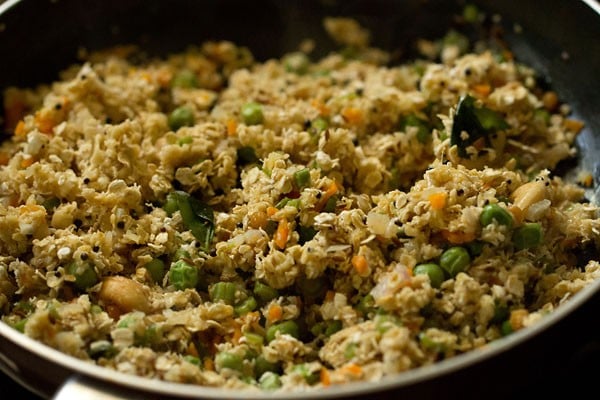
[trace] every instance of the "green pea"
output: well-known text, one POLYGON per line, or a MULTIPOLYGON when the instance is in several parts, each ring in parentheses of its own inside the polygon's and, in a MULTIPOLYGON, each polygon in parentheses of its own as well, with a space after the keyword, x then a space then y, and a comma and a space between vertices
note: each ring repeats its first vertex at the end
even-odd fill
POLYGON ((284 205, 292 207, 299 209, 301 208, 301 200, 297 198, 295 199, 291 199, 284 205))
POLYGON ((311 128, 310 133, 315 134, 317 134, 329 128, 329 124, 328 120, 322 117, 318 117, 311 121, 311 128))
POLYGON ((440 266, 434 263, 427 263, 423 264, 418 264, 413 270, 414 275, 422 275, 420 274, 428 275, 430 282, 431 286, 435 288, 439 288, 445 279, 444 272, 440 266))
POLYGON ((254 148, 250 146, 243 146, 237 149, 237 160, 239 165, 255 164, 260 161, 256 153, 254 148))
POLYGON ((382 334, 394 327, 402 325, 402 322, 396 316, 383 314, 381 315, 377 315, 374 319, 375 327, 378 332, 382 334))
POLYGON ((271 372, 275 373, 279 372, 279 364, 270 362, 265 359, 261 354, 255 358, 254 363, 254 372, 256 377, 260 377, 266 372, 271 372))
POLYGON ((257 281, 254 286, 253 293, 259 300, 263 304, 268 302, 278 297, 279 295, 277 290, 269 286, 257 281))
POLYGON ((495 220, 498 224, 508 226, 506 227, 511 228, 513 224, 513 218, 510 212, 505 209, 497 204, 487 204, 483 209, 480 215, 480 222, 482 226, 486 226, 493 223, 495 220))
POLYGON ((263 346, 264 342, 264 337, 256 333, 250 332, 244 332, 244 336, 248 345, 252 347, 257 347, 259 348, 263 346))
POLYGON ((468 267, 471 261, 470 256, 468 252, 465 248, 458 246, 454 246, 456 247, 451 247, 442 253, 440 257, 439 263, 441 268, 448 273, 451 277, 455 277, 459 273, 465 271, 468 267))
POLYGON ((192 110, 187 107, 178 107, 169 114, 168 119, 168 124, 170 128, 174 131, 176 131, 180 128, 186 126, 192 126, 195 120, 192 110))
POLYGON ((197 366, 200 366, 200 359, 197 357, 190 355, 186 355, 183 357, 185 361, 186 361, 197 366))
POLYGON ((438 353, 444 352, 446 350, 446 346, 444 344, 437 342, 426 335, 427 334, 422 333, 418 336, 421 345, 424 349, 438 353))
POLYGON ((303 169, 296 171, 293 176, 294 180, 295 183, 298 188, 303 188, 310 184, 310 170, 307 168, 303 168, 303 169))
POLYGON ((534 110, 533 115, 533 120, 545 126, 548 126, 550 122, 551 117, 550 113, 546 110, 542 108, 534 110))
POLYGON ((314 228, 310 226, 307 227, 299 224, 297 224, 297 231, 299 235, 298 243, 301 245, 313 239, 317 232, 318 231, 314 228))
POLYGON ((301 52, 296 52, 288 54, 284 57, 283 61, 286 71, 296 73, 300 75, 305 74, 308 70, 310 63, 310 61, 307 55, 301 52))
POLYGON ((297 339, 300 337, 300 333, 298 324, 295 321, 289 320, 280 323, 272 325, 267 329, 266 336, 267 341, 270 342, 276 337, 277 331, 281 334, 289 334, 297 339))
POLYGON ((261 375, 259 379, 259 383, 260 387, 264 390, 274 390, 282 386, 282 382, 278 374, 268 371, 261 375))
POLYGON ((55 197, 50 197, 43 202, 42 205, 46 210, 47 211, 51 211, 53 210, 61 204, 61 200, 59 198, 55 197))
POLYGON ((237 289, 237 285, 232 282, 218 282, 214 284, 209 292, 209 295, 212 302, 222 301, 227 304, 232 305, 235 303, 235 296, 237 289))
POLYGON ((179 210, 176 194, 172 192, 167 195, 164 205, 163 203, 163 208, 167 214, 168 216, 172 216, 175 212, 179 210))
POLYGON ((66 271, 69 275, 73 275, 75 279, 74 283, 75 287, 81 290, 85 290, 96 284, 99 280, 96 272, 93 265, 87 262, 82 262, 74 261, 66 267, 66 271))
POLYGON ((97 314, 95 315, 102 313, 103 311, 102 307, 96 304, 92 304, 90 308, 90 312, 93 314, 97 314))
POLYGON ((338 198, 338 196, 336 195, 332 195, 327 201, 323 209, 324 212, 332 213, 335 212, 337 204, 338 198))
POLYGON ((350 360, 356 356, 356 350, 358 346, 357 343, 351 342, 349 343, 348 343, 344 350, 344 357, 346 360, 350 360))
POLYGON ((300 199, 292 199, 288 197, 285 197, 279 201, 275 206, 276 208, 281 209, 286 206, 294 207, 298 209, 300 209, 301 205, 301 203, 300 199))
POLYGON ((147 271, 155 283, 159 283, 163 280, 165 273, 165 264, 160 258, 155 258, 150 261, 143 266, 147 271))
POLYGON ((196 266, 190 264, 184 260, 180 259, 171 264, 169 275, 169 280, 172 285, 178 290, 183 290, 189 288, 194 288, 198 284, 199 278, 198 270, 196 266))
POLYGON ((356 307, 356 308, 363 316, 367 316, 370 313, 375 311, 375 307, 376 305, 374 297, 370 294, 367 294, 360 299, 356 307))
POLYGON ((193 138, 190 136, 186 136, 181 138, 177 141, 178 145, 183 146, 187 144, 189 144, 193 143, 193 138))
POLYGON ((162 332, 156 324, 152 324, 145 329, 141 335, 136 335, 135 344, 145 347, 150 347, 154 344, 157 344, 160 340, 162 336, 162 332))
POLYGON ((512 333, 513 333, 513 329, 509 319, 503 322, 500 329, 503 336, 506 336, 512 333))
POLYGON ((28 318, 22 318, 22 319, 12 324, 11 327, 16 330, 22 333, 26 332, 25 331, 25 325, 27 324, 28 320, 28 318))
POLYGON ((317 337, 322 334, 323 334, 326 328, 326 323, 323 321, 316 323, 312 326, 310 328, 310 332, 311 332, 313 336, 317 337))
POLYGON ((132 328, 136 327, 136 326, 140 320, 140 315, 141 314, 133 312, 135 313, 131 313, 123 315, 120 319, 117 324, 117 328, 132 328))
POLYGON ((543 235, 540 223, 527 223, 522 226, 516 229, 513 234, 512 240, 517 250, 520 250, 537 246, 542 242, 543 235))
POLYGON ((176 261, 182 259, 190 259, 191 256, 189 252, 183 248, 178 248, 175 252, 173 256, 173 260, 176 261))
POLYGON ((343 326, 342 321, 338 320, 328 320, 330 321, 326 321, 326 325, 325 329, 324 334, 328 337, 341 330, 343 326))
POLYGON ((250 296, 243 301, 238 305, 235 306, 234 309, 235 314, 239 316, 244 315, 256 309, 258 306, 256 299, 254 297, 250 296))
POLYGON ((243 121, 247 125, 257 125, 262 123, 264 119, 262 105, 258 103, 254 102, 250 102, 243 105, 241 109, 241 113, 243 121))
POLYGON ((98 340, 90 343, 88 353, 92 358, 96 359, 100 357, 110 357, 116 354, 116 348, 112 344, 112 343, 106 340, 98 340))
POLYGON ((510 314, 509 310, 507 306, 502 304, 496 304, 495 307, 494 311, 494 315, 490 321, 490 322, 495 324, 500 323, 508 318, 509 318, 510 314))
POLYGON ((293 367, 293 372, 297 373, 298 374, 305 379, 305 380, 308 384, 312 385, 318 382, 319 380, 319 373, 317 372, 311 372, 306 364, 298 364, 293 367))
POLYGON ((217 368, 222 369, 226 368, 238 371, 241 371, 243 367, 243 358, 236 354, 228 352, 220 352, 215 357, 215 364, 217 368))
POLYGON ((183 88, 198 88, 199 84, 197 76, 194 72, 190 70, 185 69, 180 71, 175 75, 173 77, 171 81, 171 87, 176 88, 174 87, 183 88))

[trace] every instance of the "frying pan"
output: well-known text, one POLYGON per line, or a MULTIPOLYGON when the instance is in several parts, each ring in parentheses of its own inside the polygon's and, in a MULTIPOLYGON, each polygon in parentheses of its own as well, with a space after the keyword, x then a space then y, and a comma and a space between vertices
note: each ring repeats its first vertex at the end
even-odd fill
MULTIPOLYGON (((322 17, 334 15, 354 17, 372 32, 374 45, 410 56, 415 38, 440 38, 455 22, 453 16, 460 12, 465 2, 442 0, 385 1, 381 0, 323 0, 261 1, 221 0, 189 1, 127 0, 104 2, 73 0, 49 0, 27 1, 10 0, 0 4, 0 89, 10 85, 27 86, 56 79, 58 71, 76 61, 77 50, 83 47, 93 50, 116 44, 138 43, 152 55, 164 55, 210 39, 226 39, 249 47, 260 61, 296 49, 302 39, 311 38, 316 40, 315 58, 334 48, 321 27, 322 17)), ((77 360, 30 339, 0 322, 0 369, 37 395, 47 398, 181 398, 242 399, 275 398, 282 399, 317 398, 452 398, 501 398, 514 388, 542 373, 567 350, 565 343, 576 340, 578 329, 585 329, 586 319, 600 304, 600 284, 598 280, 532 327, 515 333, 481 349, 372 383, 349 384, 311 393, 252 393, 163 382, 126 375, 77 360)), ((505 39, 518 60, 533 66, 573 109, 573 117, 585 121, 585 127, 577 139, 579 154, 576 160, 563 166, 567 180, 581 169, 592 171, 596 184, 600 176, 600 81, 597 76, 600 66, 600 7, 596 1, 535 0, 505 1, 472 1, 488 13, 501 16, 505 39)), ((595 184, 585 195, 596 202, 600 192, 595 184)))

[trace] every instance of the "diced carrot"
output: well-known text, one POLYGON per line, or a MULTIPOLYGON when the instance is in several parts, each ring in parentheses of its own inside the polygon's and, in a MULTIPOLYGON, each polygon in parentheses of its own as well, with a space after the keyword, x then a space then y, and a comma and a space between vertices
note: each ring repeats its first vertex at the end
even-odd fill
POLYGON ((25 128, 25 124, 23 120, 20 120, 17 124, 14 130, 14 134, 17 136, 24 136, 26 133, 25 128))
POLYGON ((316 210, 320 212, 325 206, 326 205, 328 200, 337 193, 339 189, 335 181, 332 181, 327 188, 325 192, 322 196, 319 201, 316 205, 316 210))
POLYGON ((590 172, 586 172, 580 174, 577 179, 577 182, 581 185, 585 187, 591 187, 593 184, 593 176, 590 172))
POLYGON ((45 209, 43 206, 35 204, 28 204, 20 207, 19 208, 19 214, 24 215, 22 214, 30 213, 34 213, 39 211, 43 211, 45 214, 45 209))
POLYGON ((237 126, 237 121, 234 119, 228 119, 226 122, 227 133, 229 136, 233 136, 236 134, 237 126))
POLYGON ((328 386, 331 384, 331 380, 329 370, 326 368, 322 368, 320 371, 320 380, 322 385, 324 386, 328 386))
POLYGON ((524 327, 524 320, 529 314, 529 312, 525 309, 516 309, 518 310, 513 310, 510 315, 509 320, 511 326, 514 331, 518 330, 524 327))
POLYGON ((195 345, 192 341, 188 346, 187 351, 188 354, 193 356, 198 358, 199 354, 195 345))
POLYGON ((318 110, 319 114, 323 116, 327 116, 330 114, 330 110, 328 106, 326 105, 321 101, 317 99, 315 99, 311 101, 312 108, 313 107, 318 110))
POLYGON ((491 92, 491 86, 488 84, 475 84, 477 85, 473 85, 473 91, 478 95, 481 97, 488 97, 491 92))
POLYGON ((141 78, 147 82, 148 83, 152 83, 152 77, 148 71, 141 71, 140 74, 141 78))
POLYGON ((40 132, 47 134, 51 134, 56 123, 54 119, 52 113, 47 110, 41 110, 36 113, 34 118, 36 125, 40 132))
POLYGON ((349 363, 342 367, 343 371, 351 374, 357 377, 361 375, 362 373, 362 368, 357 364, 353 363, 349 363))
POLYGON ((460 231, 454 231, 442 230, 441 233, 444 239, 453 244, 461 244, 470 242, 475 239, 475 234, 470 232, 468 233, 460 231))
POLYGON ((204 369, 208 371, 214 371, 214 362, 211 358, 207 357, 205 357, 203 363, 204 365, 204 369))
POLYGON ((248 215, 248 225, 252 228, 254 229, 263 228, 267 225, 267 213, 263 211, 257 211, 259 212, 252 213, 248 215))
POLYGON ((267 312, 267 318, 269 322, 274 322, 278 321, 282 318, 283 314, 283 310, 281 306, 279 304, 273 303, 269 308, 267 312))
POLYGON ((559 99, 555 91, 546 91, 542 96, 542 102, 545 109, 549 111, 555 111, 559 104, 559 99))
POLYGON ((0 165, 6 165, 8 164, 10 160, 10 156, 8 153, 4 152, 0 152, 0 165))
POLYGON ((363 118, 363 113, 361 109, 354 107, 347 107, 343 109, 342 108, 341 114, 347 122, 351 123, 352 124, 359 124, 362 122, 363 118))
POLYGON ((29 157, 27 158, 23 158, 20 164, 21 168, 26 168, 30 166, 35 162, 35 158, 33 157, 29 157))
POLYGON ((365 256, 359 254, 353 256, 351 262, 356 272, 361 276, 365 276, 369 271, 369 267, 368 262, 365 256))
POLYGON ((234 326, 234 330, 232 338, 232 343, 234 344, 238 344, 242 336, 242 333, 240 325, 237 323, 235 323, 234 326))
POLYGON ((573 119, 565 119, 564 124, 567 129, 572 131, 576 133, 578 133, 583 129, 584 125, 585 124, 581 121, 573 119))
POLYGON ((270 206, 266 210, 268 218, 269 217, 271 217, 278 212, 278 209, 276 207, 270 206))
POLYGON ((164 87, 168 87, 170 83, 172 78, 172 74, 168 69, 164 68, 162 68, 156 72, 156 80, 159 86, 164 87))
POLYGON ((288 241, 289 233, 289 224, 287 219, 283 218, 279 221, 277 229, 274 235, 274 239, 276 246, 280 249, 284 249, 288 241))
POLYGON ((428 199, 432 208, 432 209, 437 210, 443 209, 446 205, 447 198, 448 196, 446 192, 438 192, 430 195, 429 195, 428 199))
POLYGON ((332 302, 335 296, 335 291, 331 290, 326 291, 325 300, 327 302, 332 302))

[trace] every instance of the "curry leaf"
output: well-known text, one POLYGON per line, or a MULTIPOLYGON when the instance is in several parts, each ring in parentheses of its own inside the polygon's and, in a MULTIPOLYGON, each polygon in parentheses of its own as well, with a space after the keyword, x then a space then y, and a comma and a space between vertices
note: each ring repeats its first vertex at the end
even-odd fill
POLYGON ((451 135, 451 145, 457 145, 459 155, 463 158, 467 156, 466 148, 482 137, 485 141, 486 145, 490 146, 489 134, 497 130, 507 129, 509 126, 499 113, 486 107, 476 107, 474 98, 468 95, 460 99, 454 114, 453 125, 451 135), (467 132, 468 137, 463 137, 462 132, 467 132))
POLYGON ((184 226, 191 231, 195 238, 200 242, 201 246, 204 251, 209 251, 212 240, 214 236, 214 212, 211 207, 205 204, 199 200, 182 191, 176 191, 171 194, 176 200, 183 222, 184 226))

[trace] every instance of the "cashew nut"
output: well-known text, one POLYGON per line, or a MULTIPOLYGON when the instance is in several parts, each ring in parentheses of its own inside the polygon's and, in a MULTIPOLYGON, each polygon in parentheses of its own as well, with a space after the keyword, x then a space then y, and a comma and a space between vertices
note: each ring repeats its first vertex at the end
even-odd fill
POLYGON ((148 299, 147 292, 142 284, 130 279, 120 276, 112 276, 104 279, 98 296, 105 306, 107 311, 112 317, 116 317, 122 314, 135 310, 141 311, 147 313, 150 309, 150 303, 148 299))
POLYGON ((525 214, 526 214, 528 208, 533 204, 545 199, 547 195, 545 181, 540 180, 538 181, 533 181, 525 184, 519 187, 512 193, 513 205, 517 207, 525 214))

